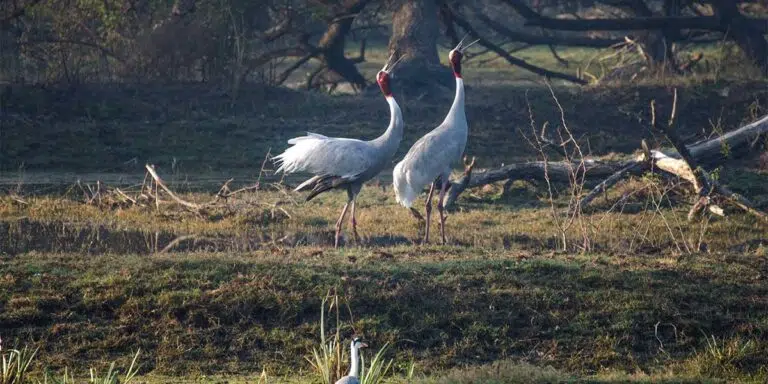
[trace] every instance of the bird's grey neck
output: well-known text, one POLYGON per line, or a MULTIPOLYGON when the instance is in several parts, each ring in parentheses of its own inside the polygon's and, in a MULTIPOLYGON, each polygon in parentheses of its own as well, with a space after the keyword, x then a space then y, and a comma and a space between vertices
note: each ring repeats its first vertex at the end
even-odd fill
POLYGON ((463 79, 460 77, 456 77, 456 91, 454 100, 450 110, 445 120, 452 119, 457 122, 459 120, 457 119, 466 120, 464 104, 464 88, 463 79))
POLYGON ((398 145, 403 135, 403 127, 404 125, 401 111, 399 106, 393 97, 390 96, 386 98, 390 108, 390 122, 386 131, 379 137, 373 141, 381 145, 391 144, 398 145))
POLYGON ((359 365, 359 358, 358 351, 353 345, 351 349, 351 364, 349 376, 356 377, 358 377, 360 368, 359 365))

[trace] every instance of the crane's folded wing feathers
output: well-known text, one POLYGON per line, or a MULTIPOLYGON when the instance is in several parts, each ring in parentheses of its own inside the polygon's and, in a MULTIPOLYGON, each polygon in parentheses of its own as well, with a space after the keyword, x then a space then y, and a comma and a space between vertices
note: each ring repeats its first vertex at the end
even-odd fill
POLYGON ((307 132, 307 136, 303 136, 294 138, 288 140, 288 144, 296 144, 301 141, 307 139, 317 139, 322 140, 329 139, 329 138, 323 135, 311 132, 307 132))
POLYGON ((464 148, 464 143, 461 139, 456 140, 439 131, 433 131, 419 139, 410 149, 401 162, 397 164, 393 172, 393 181, 397 202, 409 208, 418 195, 424 188, 442 174, 450 170, 451 165, 460 159, 464 148))
POLYGON ((308 133, 308 136, 294 138, 288 141, 293 145, 272 159, 279 165, 277 172, 293 173, 298 172, 308 172, 318 176, 335 176, 342 177, 348 180, 354 180, 371 166, 374 160, 372 150, 366 142, 354 139, 338 138, 329 138, 318 134, 308 133))

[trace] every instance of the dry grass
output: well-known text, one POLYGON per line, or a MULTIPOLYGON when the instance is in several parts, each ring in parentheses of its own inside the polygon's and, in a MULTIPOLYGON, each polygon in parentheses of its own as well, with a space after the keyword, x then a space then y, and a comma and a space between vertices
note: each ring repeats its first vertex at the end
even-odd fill
MULTIPOLYGON (((535 373, 543 381, 580 376, 587 382, 609 382, 715 378, 763 381, 767 341, 766 272, 764 226, 740 214, 710 221, 702 238, 703 224, 686 224, 685 195, 668 200, 670 205, 628 212, 636 204, 647 204, 664 185, 655 180, 636 179, 612 190, 603 203, 610 207, 620 200, 627 211, 585 213, 585 220, 595 226, 592 254, 553 253, 558 235, 552 223, 545 192, 520 182, 504 195, 492 187, 468 192, 448 219, 449 246, 413 246, 420 233, 410 214, 394 203, 390 193, 370 184, 361 195, 359 222, 364 244, 331 250, 333 220, 343 201, 341 194, 326 194, 309 203, 293 203, 292 195, 277 191, 248 192, 228 203, 240 209, 202 216, 171 204, 125 207, 82 202, 79 197, 24 196, 24 204, 5 196, 0 204, 2 260, 0 267, 0 326, 3 338, 40 346, 40 362, 54 369, 69 365, 93 366, 116 358, 120 364, 137 346, 146 352, 145 373, 189 376, 270 372, 274 377, 308 375, 305 357, 317 341, 320 298, 332 287, 344 294, 354 314, 350 327, 375 345, 393 344, 388 354, 399 362, 415 361, 426 382, 506 382, 535 373), (257 203, 285 200, 290 217, 270 218, 257 203), (164 254, 159 252, 177 236, 192 235, 210 241, 188 241, 164 254), (707 251, 688 255, 680 243, 697 244, 704 237, 707 251), (486 364, 507 358, 511 363, 445 373, 445 369, 486 364)), ((211 195, 191 194, 182 197, 195 201, 210 201, 211 195)), ((554 202, 564 209, 567 195, 554 202)), ((395 366, 401 376, 407 367, 395 366)))
MULTIPOLYGON (((198 381, 259 382, 264 371, 278 382, 306 382, 310 368, 304 358, 317 342, 320 299, 332 287, 344 294, 354 312, 352 327, 377 347, 390 343, 386 358, 394 358, 397 383, 413 360, 426 383, 497 383, 539 377, 539 382, 717 382, 764 382, 768 340, 765 225, 737 212, 691 224, 685 218, 691 198, 661 179, 640 177, 617 185, 582 215, 591 236, 591 252, 555 252, 558 236, 545 186, 518 180, 505 189, 499 184, 465 192, 447 221, 448 246, 416 246, 421 228, 391 196, 388 171, 364 189, 357 206, 362 242, 331 250, 333 224, 344 201, 342 194, 325 194, 308 203, 265 177, 261 190, 244 193, 208 210, 192 212, 171 202, 137 205, 116 199, 109 188, 118 187, 135 197, 144 162, 157 164, 161 176, 186 200, 205 203, 230 175, 246 186, 258 179, 264 154, 284 149, 286 139, 306 131, 369 138, 379 134, 388 115, 379 98, 332 97, 279 90, 249 93, 246 86, 237 101, 182 87, 160 91, 143 89, 98 93, 97 99, 20 90, 8 104, 13 123, 0 133, 3 145, 0 184, 11 193, 0 196, 0 335, 4 341, 41 347, 35 370, 102 366, 113 359, 125 367, 137 346, 143 350, 142 372, 147 382, 198 381), (73 186, 74 176, 58 176, 65 184, 40 181, 35 170, 126 172, 127 180, 110 179, 95 199, 92 179, 73 186)), ((477 156, 479 168, 534 158, 537 153, 520 136, 529 124, 529 102, 538 123, 557 124, 561 117, 545 87, 504 83, 488 69, 467 70, 470 133, 468 154, 477 156)), ((573 133, 587 155, 620 158, 636 150, 641 138, 649 138, 647 104, 653 98, 663 106, 670 97, 664 83, 647 81, 630 87, 609 84, 581 89, 563 88, 556 90, 573 133)), ((705 78, 681 84, 681 131, 689 141, 715 134, 766 112, 765 82, 705 78)), ((765 173, 748 160, 717 171, 720 179, 764 208, 768 202, 765 173)), ((408 126, 402 150, 442 119, 450 101, 403 101, 408 126)), ((555 185, 554 209, 568 208, 567 186, 555 185)))
MULTIPOLYGON (((1 243, 10 254, 30 250, 141 253, 162 249, 179 236, 194 236, 203 241, 196 247, 189 241, 183 249, 243 250, 302 245, 326 246, 332 243, 333 224, 345 198, 339 193, 324 194, 309 203, 303 203, 300 195, 284 191, 267 190, 237 195, 224 205, 200 213, 191 212, 167 199, 158 208, 153 204, 142 206, 115 205, 105 198, 101 203, 83 204, 82 197, 26 196, 23 204, 11 197, 0 197, 0 228, 7 236, 1 243)), ((595 202, 595 207, 584 214, 584 221, 589 227, 593 249, 600 252, 629 253, 641 252, 680 253, 681 249, 700 249, 703 241, 711 253, 745 249, 764 240, 765 225, 737 212, 730 212, 727 218, 714 218, 690 224, 685 220, 690 198, 654 179, 634 179, 623 184, 595 202)), ((524 183, 517 183, 504 194, 500 185, 465 192, 456 211, 450 214, 447 224, 449 243, 458 246, 485 249, 513 249, 529 251, 544 251, 554 248, 561 237, 550 214, 549 199, 545 191, 524 183)), ((420 227, 407 210, 396 204, 388 186, 378 186, 374 183, 366 187, 360 196, 358 221, 364 247, 411 246, 421 237, 420 227)), ((754 174, 753 184, 743 182, 738 184, 740 192, 748 191, 759 204, 765 204, 768 191, 759 174, 754 174)), ((182 195, 186 200, 203 202, 212 200, 210 195, 198 193, 182 195)), ((567 193, 555 199, 555 209, 567 209, 567 193)), ((741 170, 741 180, 750 180, 741 170)))
POLYGON ((317 341, 319 300, 328 288, 336 287, 347 296, 355 316, 352 324, 373 346, 391 342, 390 355, 400 361, 415 360, 421 374, 434 375, 445 368, 486 363, 505 358, 553 368, 579 376, 614 372, 764 379, 766 314, 765 258, 753 255, 703 254, 685 258, 657 256, 558 255, 445 247, 421 248, 318 250, 315 246, 239 253, 192 253, 154 256, 57 254, 31 253, 3 259, 0 301, 4 309, 0 317, 4 339, 40 345, 39 362, 54 369, 81 364, 99 367, 105 359, 117 359, 123 366, 134 347, 143 348, 143 371, 188 376, 215 374, 256 374, 264 368, 275 376, 305 374, 309 368, 303 358, 317 341), (722 339, 741 340, 735 347, 722 339), (748 342, 748 352, 737 352, 748 342))

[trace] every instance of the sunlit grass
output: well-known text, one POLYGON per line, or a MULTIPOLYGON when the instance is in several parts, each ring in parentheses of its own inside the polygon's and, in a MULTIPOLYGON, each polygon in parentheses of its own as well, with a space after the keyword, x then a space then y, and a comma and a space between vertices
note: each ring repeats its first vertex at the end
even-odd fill
MULTIPOLYGON (((317 310, 329 288, 344 291, 355 313, 349 325, 364 332, 379 349, 370 375, 391 371, 384 382, 468 383, 529 382, 652 382, 765 381, 766 328, 765 225, 737 211, 691 223, 685 218, 692 196, 676 195, 652 205, 663 185, 651 178, 633 178, 596 200, 585 216, 593 249, 557 251, 557 236, 544 190, 533 182, 517 181, 506 190, 499 184, 465 192, 447 221, 449 245, 419 245, 421 226, 393 200, 388 170, 364 189, 357 203, 361 244, 347 240, 340 250, 331 249, 333 225, 346 196, 331 192, 305 204, 301 195, 268 185, 278 177, 258 178, 265 154, 282 150, 287 139, 308 130, 339 136, 374 137, 384 128, 388 112, 382 100, 284 92, 235 106, 209 97, 177 103, 105 100, 38 130, 14 129, 4 135, 14 171, 22 163, 33 169, 115 170, 133 175, 131 181, 99 178, 103 189, 140 183, 143 162, 153 163, 185 200, 208 202, 223 181, 235 175, 239 186, 263 180, 262 190, 241 195, 205 212, 190 212, 170 202, 136 206, 102 200, 84 204, 84 183, 74 184, 79 175, 60 174, 53 183, 20 171, 1 175, 9 193, 0 195, 0 334, 5 341, 40 349, 30 370, 40 378, 48 367, 58 382, 72 382, 72 375, 117 360, 105 373, 93 371, 91 382, 135 381, 301 383, 317 379, 306 358, 315 347, 311 360, 340 374, 346 350, 339 334, 317 341, 325 325, 317 310), (151 374, 137 379, 134 362, 125 359, 141 346, 141 364, 151 374), (130 366, 125 376, 113 367, 130 366)), ((650 99, 664 100, 669 85, 681 86, 683 131, 692 140, 730 129, 765 112, 765 85, 748 75, 732 77, 727 71, 693 78, 640 79, 632 84, 606 82, 582 89, 558 88, 575 130, 593 155, 617 158, 631 154, 648 135, 647 106, 650 99)), ((538 80, 495 61, 483 66, 467 63, 468 109, 471 125, 468 154, 479 156, 479 168, 537 158, 520 133, 529 126, 529 104, 538 125, 558 120, 549 95, 532 82, 538 80)), ((448 107, 429 100, 403 102, 408 126, 402 149, 441 120, 448 107)), ((765 170, 725 167, 721 180, 765 208, 768 197, 765 170)), ((543 67, 576 73, 575 67, 562 68, 547 49, 531 49, 518 55, 543 67)), ((601 51, 568 49, 560 54, 578 67, 601 51)), ((362 70, 371 75, 385 58, 381 50, 372 50, 362 70)), ((562 195, 553 202, 560 209, 566 204, 562 195)))
POLYGON ((450 247, 403 247, 388 249, 349 248, 337 251, 312 247, 266 249, 244 253, 182 253, 166 255, 100 255, 28 253, 4 258, 0 270, 0 320, 4 340, 40 345, 35 370, 47 365, 58 372, 68 365, 76 373, 101 364, 105 356, 128 355, 139 346, 142 350, 141 364, 157 374, 189 376, 210 375, 258 375, 265 370, 272 377, 310 377, 311 370, 304 357, 318 346, 320 297, 335 286, 347 296, 355 317, 349 322, 373 346, 389 345, 382 361, 416 362, 415 377, 439 377, 447 369, 480 365, 503 359, 524 360, 538 367, 551 366, 564 375, 591 376, 608 369, 612 372, 718 377, 725 372, 732 377, 760 377, 753 368, 764 364, 765 332, 768 288, 761 277, 762 258, 747 254, 699 254, 686 257, 654 255, 559 254, 450 247), (707 370, 718 358, 725 370, 707 370), (71 360, 78 350, 88 350, 87 354, 71 360))

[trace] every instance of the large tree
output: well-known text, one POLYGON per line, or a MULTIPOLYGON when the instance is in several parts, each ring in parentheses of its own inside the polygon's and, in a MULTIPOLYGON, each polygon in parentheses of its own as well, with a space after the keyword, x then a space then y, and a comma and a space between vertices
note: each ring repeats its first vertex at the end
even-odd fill
POLYGON ((402 92, 416 96, 420 93, 426 93, 437 90, 441 91, 440 87, 452 87, 451 73, 448 68, 441 65, 437 50, 438 39, 440 35, 439 8, 438 0, 397 0, 392 3, 392 33, 389 43, 389 53, 401 61, 396 70, 395 85, 402 92))
MULTIPOLYGON (((618 1, 600 0, 601 3, 620 4, 624 5, 631 4, 633 9, 640 10, 638 17, 609 18, 567 19, 554 17, 535 11, 522 0, 500 0, 517 11, 519 15, 526 19, 526 25, 555 31, 614 31, 626 33, 630 31, 661 31, 663 37, 662 41, 668 48, 670 43, 681 37, 681 31, 699 31, 709 33, 718 33, 725 39, 733 41, 741 48, 747 58, 768 74, 768 43, 764 36, 768 31, 768 20, 763 18, 753 18, 743 14, 739 8, 739 4, 756 3, 756 1, 742 0, 691 0, 684 2, 676 0, 664 0, 663 5, 663 15, 653 15, 645 0, 636 0, 618 1), (699 14, 683 15, 681 11, 684 6, 699 14), (712 10, 710 14, 699 12, 697 6, 712 10)), ((662 57, 670 54, 664 49, 659 51, 657 47, 651 49, 654 55, 662 57)))

